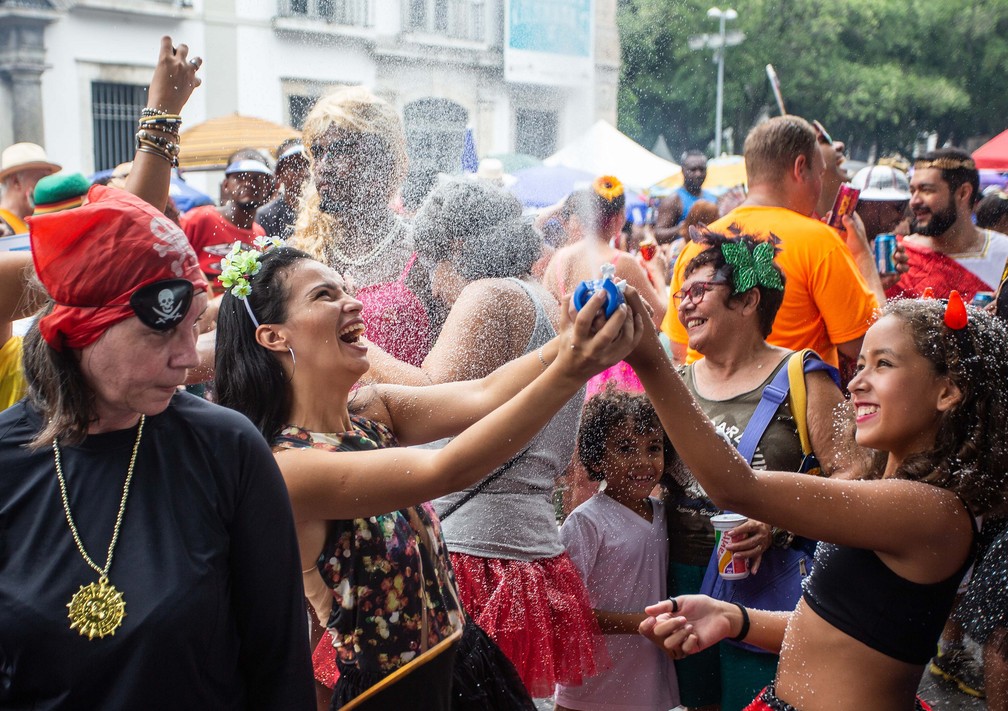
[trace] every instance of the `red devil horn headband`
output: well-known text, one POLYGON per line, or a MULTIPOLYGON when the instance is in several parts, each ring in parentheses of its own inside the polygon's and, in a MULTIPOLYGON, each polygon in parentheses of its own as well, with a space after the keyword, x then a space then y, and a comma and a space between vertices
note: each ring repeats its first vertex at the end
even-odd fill
POLYGON ((952 290, 949 296, 944 316, 944 322, 947 327, 954 330, 960 330, 966 327, 968 319, 966 306, 958 291, 952 290))

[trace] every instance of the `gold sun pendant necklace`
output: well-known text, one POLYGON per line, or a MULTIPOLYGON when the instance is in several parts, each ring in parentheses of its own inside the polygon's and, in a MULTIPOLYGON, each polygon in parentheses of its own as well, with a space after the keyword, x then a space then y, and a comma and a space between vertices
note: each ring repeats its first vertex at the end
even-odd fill
POLYGON ((70 510, 66 485, 61 466, 61 456, 57 439, 53 440, 55 464, 64 511, 76 546, 87 564, 99 574, 99 582, 80 587, 67 606, 69 610, 68 617, 71 622, 70 628, 91 639, 113 635, 120 626, 125 615, 125 604, 122 593, 108 582, 108 572, 111 566, 115 547, 118 539, 145 420, 145 416, 141 415, 138 430, 129 465, 112 537, 108 549, 105 567, 101 568, 95 563, 85 550, 70 510))

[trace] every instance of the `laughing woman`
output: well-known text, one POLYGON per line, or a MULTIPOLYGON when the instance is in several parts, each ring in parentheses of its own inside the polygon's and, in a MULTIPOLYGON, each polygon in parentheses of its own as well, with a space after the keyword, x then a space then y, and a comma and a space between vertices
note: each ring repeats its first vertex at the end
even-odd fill
POLYGON ((517 453, 581 387, 587 378, 625 355, 639 335, 642 316, 623 309, 595 332, 591 323, 604 299, 593 301, 578 316, 572 328, 536 352, 505 365, 483 379, 421 388, 377 385, 351 390, 369 367, 360 302, 347 293, 340 275, 302 252, 281 246, 265 253, 259 262, 252 252, 232 257, 238 271, 234 288, 225 295, 219 315, 216 380, 220 402, 245 413, 274 445, 277 461, 287 483, 295 513, 307 597, 331 636, 339 672, 332 705, 337 709, 415 657, 464 627, 454 673, 454 708, 529 708, 531 703, 509 662, 477 626, 464 620, 440 525, 429 500, 469 486, 517 453), (443 450, 399 448, 458 434, 443 450))

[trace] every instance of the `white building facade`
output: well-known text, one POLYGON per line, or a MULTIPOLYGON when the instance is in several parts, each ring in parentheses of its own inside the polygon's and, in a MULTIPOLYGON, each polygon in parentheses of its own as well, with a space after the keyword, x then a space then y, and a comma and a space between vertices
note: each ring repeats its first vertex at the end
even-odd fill
POLYGON ((479 155, 516 152, 545 157, 602 118, 615 123, 620 54, 616 25, 616 0, 0 0, 0 147, 24 140, 43 143, 52 159, 84 174, 111 167, 132 155, 132 137, 161 36, 168 35, 204 58, 203 83, 184 110, 185 127, 236 112, 298 127, 316 97, 339 85, 364 84, 398 108, 406 123, 411 159, 454 173, 466 127, 471 128, 479 155))

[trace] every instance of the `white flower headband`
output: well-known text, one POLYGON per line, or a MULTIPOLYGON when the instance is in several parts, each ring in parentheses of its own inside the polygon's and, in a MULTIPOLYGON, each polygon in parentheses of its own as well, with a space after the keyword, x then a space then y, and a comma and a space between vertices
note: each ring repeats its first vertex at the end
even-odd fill
POLYGON ((260 325, 253 312, 247 298, 251 294, 252 288, 248 280, 261 270, 261 257, 268 249, 284 246, 284 241, 274 237, 256 237, 253 242, 253 248, 248 248, 242 243, 236 241, 232 246, 231 250, 221 261, 222 270, 219 278, 222 285, 237 299, 243 303, 256 329, 260 325))

